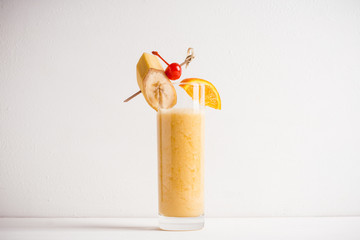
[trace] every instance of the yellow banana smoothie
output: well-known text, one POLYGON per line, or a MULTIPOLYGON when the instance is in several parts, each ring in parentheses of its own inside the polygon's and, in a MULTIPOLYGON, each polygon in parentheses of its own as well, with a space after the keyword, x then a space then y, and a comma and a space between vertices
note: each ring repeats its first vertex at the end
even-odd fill
POLYGON ((204 113, 202 109, 174 109, 160 109, 157 114, 158 136, 159 198, 159 213, 164 216, 171 217, 198 217, 204 213, 204 113))

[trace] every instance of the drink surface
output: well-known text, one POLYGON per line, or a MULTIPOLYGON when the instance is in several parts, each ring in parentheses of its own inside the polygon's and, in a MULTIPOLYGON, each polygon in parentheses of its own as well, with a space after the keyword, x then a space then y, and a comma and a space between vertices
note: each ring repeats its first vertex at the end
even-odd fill
POLYGON ((159 213, 164 216, 173 217, 196 217, 202 215, 204 211, 204 120, 204 114, 202 110, 186 109, 159 110, 157 114, 158 143, 159 189, 159 213))

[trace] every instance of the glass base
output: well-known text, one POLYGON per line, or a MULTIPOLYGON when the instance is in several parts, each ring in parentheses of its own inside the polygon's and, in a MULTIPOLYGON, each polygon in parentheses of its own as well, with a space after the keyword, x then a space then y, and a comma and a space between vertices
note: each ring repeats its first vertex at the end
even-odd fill
POLYGON ((184 231, 199 230, 203 228, 204 226, 204 216, 202 215, 198 217, 168 217, 160 215, 159 216, 159 225, 160 229, 165 230, 184 231))

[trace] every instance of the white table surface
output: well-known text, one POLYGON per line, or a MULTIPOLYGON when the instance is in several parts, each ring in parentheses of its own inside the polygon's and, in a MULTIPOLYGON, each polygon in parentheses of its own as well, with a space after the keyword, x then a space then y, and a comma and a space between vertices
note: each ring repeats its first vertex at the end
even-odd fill
POLYGON ((0 240, 35 239, 39 240, 44 239, 69 239, 73 240, 80 239, 85 239, 89 240, 96 239, 184 239, 268 239, 313 239, 322 240, 339 239, 343 240, 348 239, 360 240, 360 217, 316 217, 312 218, 207 218, 205 228, 199 231, 177 232, 162 231, 157 228, 157 218, 0 218, 0 240))

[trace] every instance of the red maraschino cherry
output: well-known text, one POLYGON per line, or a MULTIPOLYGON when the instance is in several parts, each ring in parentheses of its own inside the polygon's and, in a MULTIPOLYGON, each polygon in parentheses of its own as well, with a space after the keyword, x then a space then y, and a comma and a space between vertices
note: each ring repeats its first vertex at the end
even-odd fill
POLYGON ((165 71, 165 73, 170 80, 176 80, 180 78, 182 71, 181 65, 177 63, 173 63, 169 64, 161 57, 157 51, 153 51, 152 54, 157 56, 165 62, 168 66, 165 71))

